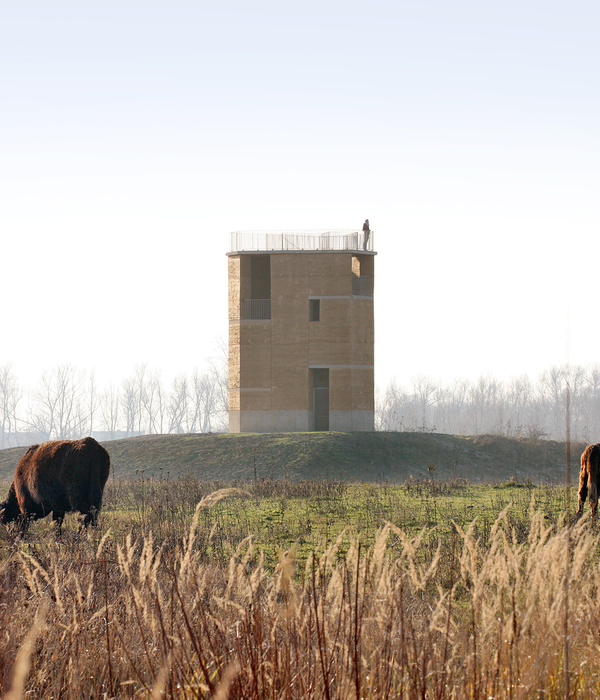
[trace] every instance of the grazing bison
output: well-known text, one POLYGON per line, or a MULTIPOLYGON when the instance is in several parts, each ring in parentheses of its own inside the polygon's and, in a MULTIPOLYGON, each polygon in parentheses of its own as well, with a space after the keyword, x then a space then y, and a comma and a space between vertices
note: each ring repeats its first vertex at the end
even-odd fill
POLYGON ((31 446, 17 464, 13 481, 6 499, 0 506, 0 523, 7 523, 18 520, 23 530, 27 527, 29 521, 45 517, 51 512, 59 530, 66 512, 78 512, 82 514, 81 523, 86 527, 90 522, 95 525, 102 502, 103 490, 109 474, 110 460, 108 453, 95 439, 88 437, 77 441, 53 441, 31 446))
POLYGON ((593 518, 597 516, 598 502, 598 495, 600 484, 600 444, 596 443, 587 446, 581 456, 581 461, 579 491, 578 507, 577 516, 581 516, 586 499, 589 494, 589 497, 591 510, 593 518))

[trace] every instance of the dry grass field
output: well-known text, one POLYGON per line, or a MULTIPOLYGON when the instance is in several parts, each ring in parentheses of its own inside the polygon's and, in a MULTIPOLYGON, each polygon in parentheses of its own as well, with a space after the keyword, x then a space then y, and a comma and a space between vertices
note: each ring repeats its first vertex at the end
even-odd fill
POLYGON ((57 539, 50 522, 36 522, 23 539, 5 528, 0 531, 0 682, 3 698, 522 698, 565 697, 600 696, 600 634, 598 530, 587 518, 565 525, 566 493, 564 487, 509 483, 478 487, 463 482, 409 481, 402 485, 372 484, 352 485, 329 481, 263 481, 235 486, 186 480, 141 479, 109 482, 99 528, 80 537, 74 519, 67 519, 62 537, 57 539))

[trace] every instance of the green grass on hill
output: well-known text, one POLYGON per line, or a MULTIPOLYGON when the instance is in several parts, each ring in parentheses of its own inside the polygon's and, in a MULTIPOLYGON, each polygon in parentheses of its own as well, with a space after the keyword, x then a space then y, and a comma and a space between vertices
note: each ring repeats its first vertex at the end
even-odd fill
MULTIPOLYGON (((508 480, 564 483, 566 471, 566 451, 564 443, 545 440, 483 436, 464 437, 429 433, 370 433, 312 432, 306 433, 151 435, 104 443, 111 456, 113 475, 117 478, 134 478, 141 473, 158 478, 193 477, 204 481, 247 482, 263 479, 321 479, 351 482, 400 482, 410 478, 457 479, 487 482, 508 480)), ((11 479, 17 462, 26 448, 0 450, 0 479, 11 479)), ((572 446, 571 480, 575 484, 578 472, 578 459, 585 444, 577 443, 572 446)))

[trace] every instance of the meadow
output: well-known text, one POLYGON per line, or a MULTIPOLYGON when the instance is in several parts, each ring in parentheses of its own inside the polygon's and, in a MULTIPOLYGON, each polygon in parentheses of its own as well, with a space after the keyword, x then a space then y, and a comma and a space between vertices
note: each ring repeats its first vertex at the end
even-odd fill
POLYGON ((208 483, 190 479, 145 478, 141 472, 136 479, 108 481, 99 527, 80 536, 74 516, 69 516, 59 539, 49 521, 35 522, 23 538, 15 530, 0 530, 0 689, 3 698, 398 698, 465 698, 592 697, 600 695, 598 582, 600 565, 597 527, 586 517, 575 523, 564 515, 575 512, 576 492, 559 485, 506 482, 490 485, 412 478, 402 484, 258 479, 250 483, 208 483))

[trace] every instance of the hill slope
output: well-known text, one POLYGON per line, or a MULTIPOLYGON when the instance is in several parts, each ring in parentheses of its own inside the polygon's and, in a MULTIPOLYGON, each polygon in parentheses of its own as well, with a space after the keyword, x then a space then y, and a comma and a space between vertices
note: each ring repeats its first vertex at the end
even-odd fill
MULTIPOLYGON (((314 433, 151 435, 103 443, 111 455, 113 474, 116 478, 134 478, 142 473, 147 477, 175 478, 179 476, 193 476, 206 481, 250 481, 255 478, 324 479, 351 481, 403 481, 411 476, 444 479, 462 478, 473 481, 494 481, 506 479, 565 482, 566 452, 564 443, 542 440, 488 436, 463 437, 439 434, 407 433, 314 433)), ((11 479, 17 462, 26 448, 0 450, 0 479, 11 479)), ((572 446, 571 480, 576 484, 579 457, 585 445, 578 442, 572 446)))

